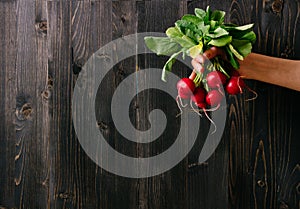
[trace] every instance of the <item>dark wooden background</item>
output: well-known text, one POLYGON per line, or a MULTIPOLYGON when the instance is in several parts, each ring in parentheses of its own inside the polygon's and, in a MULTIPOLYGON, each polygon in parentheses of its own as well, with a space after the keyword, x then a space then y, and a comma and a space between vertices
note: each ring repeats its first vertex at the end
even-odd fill
MULTIPOLYGON (((260 96, 253 102, 244 102, 251 94, 228 97, 228 119, 222 141, 213 156, 204 164, 191 166, 197 161, 204 135, 199 134, 199 139, 189 156, 170 171, 155 177, 144 179, 129 179, 113 175, 103 170, 90 160, 81 148, 72 126, 71 109, 72 92, 80 69, 90 56, 105 44, 119 37, 138 32, 155 31, 162 32, 185 13, 192 13, 195 7, 205 8, 208 4, 213 8, 227 11, 227 20, 239 24, 254 22, 258 39, 254 48, 254 52, 290 59, 300 59, 300 0, 203 0, 199 1, 175 0, 81 1, 9 0, 0 0, 0 42, 1 46, 0 57, 0 209, 59 209, 63 208, 78 209, 213 209, 219 208, 242 209, 290 209, 300 208, 300 110, 299 105, 300 93, 280 87, 253 81, 246 81, 260 96)), ((129 58, 118 64, 107 76, 107 80, 101 87, 104 94, 99 100, 102 104, 102 108, 98 110, 99 129, 114 148, 120 151, 138 156, 152 155, 160 152, 176 138, 173 132, 168 133, 152 146, 129 145, 115 130, 110 113, 110 100, 114 90, 125 77, 134 72, 137 63, 141 69, 148 67, 161 67, 165 59, 150 55, 129 58)), ((159 92, 144 91, 134 99, 130 117, 138 129, 148 129, 149 125, 146 119, 149 111, 155 107, 161 107, 171 118, 177 111, 175 102, 171 100, 164 100, 165 96, 159 92)), ((187 75, 187 70, 177 65, 178 75, 187 75)), ((207 131, 209 123, 203 119, 201 128, 203 132, 207 131)), ((181 125, 175 120, 170 126, 174 131, 181 125)))

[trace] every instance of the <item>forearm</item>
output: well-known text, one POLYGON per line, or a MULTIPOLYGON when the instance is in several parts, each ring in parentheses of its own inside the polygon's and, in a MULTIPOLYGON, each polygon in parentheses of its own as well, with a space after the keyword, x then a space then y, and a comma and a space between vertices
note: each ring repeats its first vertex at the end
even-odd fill
POLYGON ((272 57, 254 53, 249 54, 243 61, 240 61, 240 67, 239 71, 240 75, 245 77, 247 79, 252 79, 269 83, 300 91, 300 61, 291 60, 272 57))

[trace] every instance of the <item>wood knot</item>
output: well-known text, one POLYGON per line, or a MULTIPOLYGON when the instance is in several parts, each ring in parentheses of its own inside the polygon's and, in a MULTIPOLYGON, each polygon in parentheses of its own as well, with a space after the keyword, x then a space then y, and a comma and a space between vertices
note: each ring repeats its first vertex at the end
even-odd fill
POLYGON ((22 107, 20 111, 20 112, 24 117, 25 118, 27 119, 31 117, 32 109, 31 105, 29 103, 25 103, 22 107))
POLYGON ((262 188, 265 187, 266 183, 265 185, 265 181, 261 180, 258 180, 257 182, 258 186, 262 188))
POLYGON ((193 163, 188 165, 188 169, 193 169, 201 167, 203 168, 208 166, 208 163, 200 163, 196 162, 198 163, 193 163))
POLYGON ((47 25, 47 21, 44 20, 37 23, 38 30, 42 33, 47 34, 47 29, 48 29, 47 25))
POLYGON ((51 90, 53 87, 53 80, 51 76, 49 74, 48 76, 47 85, 47 89, 51 90))
POLYGON ((117 75, 121 77, 124 77, 125 76, 125 72, 124 72, 123 68, 120 67, 117 72, 117 75))
POLYGON ((289 58, 293 53, 293 49, 289 46, 287 45, 285 49, 284 50, 280 55, 282 58, 289 58))
POLYGON ((101 130, 107 130, 108 129, 108 125, 102 121, 98 121, 97 124, 98 128, 101 130))
POLYGON ((281 201, 280 202, 279 209, 289 209, 289 207, 285 202, 281 201))
POLYGON ((75 74, 79 74, 80 73, 82 69, 82 65, 78 64, 74 62, 72 65, 73 73, 75 74))
POLYGON ((122 14, 124 15, 121 15, 121 20, 123 24, 126 20, 126 15, 122 14))
POLYGON ((41 95, 44 100, 48 100, 50 98, 51 92, 47 89, 43 91, 42 91, 41 95))
POLYGON ((74 196, 70 193, 61 193, 57 196, 61 199, 72 199, 73 197, 74 196))
POLYGON ((283 2, 281 1, 283 0, 275 0, 272 4, 272 11, 275 13, 281 13, 282 9, 283 2))

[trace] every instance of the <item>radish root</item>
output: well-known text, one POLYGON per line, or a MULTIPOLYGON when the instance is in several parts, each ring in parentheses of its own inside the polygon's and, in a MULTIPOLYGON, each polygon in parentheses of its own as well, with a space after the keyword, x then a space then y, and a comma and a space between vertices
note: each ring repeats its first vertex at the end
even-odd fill
MULTIPOLYGON (((256 100, 258 96, 257 92, 256 92, 249 87, 250 86, 245 85, 245 88, 248 88, 246 89, 254 94, 254 96, 252 98, 244 100, 246 101, 246 102, 255 100, 255 98, 256 100)), ((238 86, 240 90, 240 93, 243 93, 242 89, 239 83, 241 77, 242 78, 246 76, 239 76, 238 79, 238 86)))
POLYGON ((225 96, 222 90, 221 89, 220 85, 218 85, 218 90, 222 96, 225 96))
POLYGON ((185 104, 184 106, 182 99, 178 96, 181 107, 185 107, 189 104, 185 104))
POLYGON ((182 101, 180 97, 178 95, 176 98, 176 102, 178 107, 180 111, 181 112, 177 114, 176 117, 177 118, 178 117, 183 113, 182 106, 180 106, 180 103, 182 103, 182 101), (181 102, 179 102, 180 99, 181 102))
POLYGON ((239 76, 238 78, 237 85, 238 83, 238 87, 240 91, 240 93, 243 93, 243 91, 240 85, 240 80, 241 76, 239 76))
POLYGON ((205 109, 206 112, 211 112, 215 111, 219 109, 221 105, 219 103, 216 107, 208 109, 205 109))
POLYGON ((256 100, 258 96, 257 92, 256 92, 250 88, 251 87, 246 86, 247 90, 253 93, 254 95, 255 96, 249 99, 244 100, 246 101, 246 102, 255 100, 255 98, 256 100))
POLYGON ((211 134, 211 135, 215 133, 217 131, 217 127, 213 120, 208 116, 206 109, 203 109, 203 110, 205 114, 205 115, 209 121, 213 124, 214 128, 214 130, 211 134))
POLYGON ((202 116, 201 112, 200 114, 199 111, 200 110, 196 110, 193 105, 193 101, 191 99, 190 101, 190 105, 193 111, 199 115, 201 118, 202 116))

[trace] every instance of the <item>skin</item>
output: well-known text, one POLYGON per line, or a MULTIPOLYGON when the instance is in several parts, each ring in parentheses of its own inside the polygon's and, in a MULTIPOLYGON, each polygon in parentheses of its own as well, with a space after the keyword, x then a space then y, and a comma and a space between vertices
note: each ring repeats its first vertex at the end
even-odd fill
MULTIPOLYGON (((243 61, 239 61, 240 65, 239 74, 245 79, 251 79, 260 81, 292 89, 300 92, 300 60, 291 60, 273 57, 263 55, 255 53, 251 53, 243 61)), ((220 49, 216 47, 212 47, 212 48, 204 52, 203 55, 199 55, 191 61, 194 70, 190 77, 192 80, 196 74, 194 71, 202 71, 203 69, 201 63, 205 63, 205 60, 210 59, 216 56, 220 56, 224 59, 226 59, 224 52, 220 49)))

